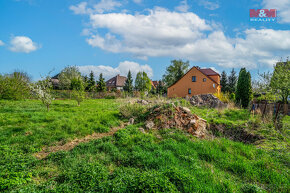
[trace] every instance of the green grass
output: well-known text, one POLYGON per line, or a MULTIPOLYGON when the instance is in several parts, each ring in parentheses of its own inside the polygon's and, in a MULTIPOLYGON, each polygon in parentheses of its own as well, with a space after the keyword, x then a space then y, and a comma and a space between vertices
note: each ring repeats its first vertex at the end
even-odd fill
MULTIPOLYGON (((118 108, 123 101, 98 99, 83 102, 80 107, 76 107, 76 102, 68 100, 54 102, 49 113, 39 101, 0 101, 0 191, 13 192, 289 192, 289 165, 290 161, 287 145, 280 147, 275 151, 253 145, 236 142, 223 138, 216 138, 212 140, 201 140, 173 128, 159 131, 151 131, 147 134, 141 133, 138 129, 143 123, 126 127, 109 137, 80 144, 70 151, 53 153, 43 160, 38 160, 32 155, 43 147, 60 142, 64 143, 77 137, 81 137, 96 132, 107 132, 110 127, 117 126, 122 120, 118 108)), ((192 107, 193 112, 209 121, 231 125, 244 125, 249 123, 249 119, 258 125, 259 117, 253 117, 245 110, 231 110, 219 111, 212 109, 192 107)), ((271 137, 280 142, 286 139, 272 131, 273 125, 269 124, 259 128, 259 133, 264 133, 267 142, 272 143, 271 137)), ((285 126, 290 125, 287 117, 282 120, 285 126)), ((254 124, 249 124, 251 130, 254 124)))
POLYGON ((0 101, 0 145, 8 145, 11 147, 15 146, 22 149, 26 152, 37 152, 44 146, 52 145, 53 143, 61 141, 64 143, 69 140, 82 136, 85 136, 94 132, 107 132, 110 128, 119 124, 120 120, 118 109, 119 103, 117 103, 113 100, 89 100, 82 103, 80 107, 77 106, 75 101, 64 100, 66 101, 55 101, 51 107, 48 113, 40 101, 0 101))
POLYGON ((275 192, 285 192, 289 191, 289 183, 288 166, 281 157, 277 157, 253 146, 231 141, 226 139, 218 139, 211 141, 201 140, 187 137, 182 133, 175 130, 161 132, 162 140, 158 139, 152 134, 143 134, 134 125, 117 132, 114 136, 81 144, 69 152, 60 152, 52 154, 45 160, 37 163, 31 175, 37 180, 24 186, 17 187, 16 191, 33 192, 43 191, 58 192, 74 192, 85 191, 89 192, 93 191, 102 192, 262 192, 266 191, 275 192))
POLYGON ((41 151, 42 147, 46 146, 50 146, 56 143, 64 143, 77 137, 85 136, 94 132, 107 132, 112 127, 119 125, 120 119, 118 108, 119 104, 114 100, 88 100, 82 103, 80 107, 76 106, 76 102, 68 100, 60 101, 55 101, 48 112, 41 102, 32 100, 25 101, 0 101, 0 172, 0 191, 9 189, 15 186, 27 183, 32 180, 32 169, 38 161, 31 154, 41 151))

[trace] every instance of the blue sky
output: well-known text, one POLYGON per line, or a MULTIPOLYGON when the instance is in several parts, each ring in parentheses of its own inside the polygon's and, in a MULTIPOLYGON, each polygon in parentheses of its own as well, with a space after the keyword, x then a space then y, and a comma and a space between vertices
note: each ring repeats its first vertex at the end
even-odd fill
POLYGON ((224 70, 228 72, 234 67, 237 71, 244 66, 252 72, 252 76, 256 77, 258 71, 262 72, 270 70, 275 62, 290 55, 290 17, 288 13, 290 6, 290 1, 284 0, 273 1, 269 0, 236 1, 222 0, 129 0, 6 0, 0 0, 0 73, 9 73, 16 69, 28 72, 36 80, 52 71, 52 76, 66 66, 73 65, 79 66, 81 72, 85 74, 92 70, 98 75, 101 71, 108 78, 117 74, 126 75, 129 69, 135 74, 139 71, 146 71, 153 80, 161 79, 167 67, 172 59, 181 59, 190 61, 191 66, 214 67, 219 73, 224 70), (249 9, 260 9, 258 8, 277 9, 277 22, 249 22, 249 9))

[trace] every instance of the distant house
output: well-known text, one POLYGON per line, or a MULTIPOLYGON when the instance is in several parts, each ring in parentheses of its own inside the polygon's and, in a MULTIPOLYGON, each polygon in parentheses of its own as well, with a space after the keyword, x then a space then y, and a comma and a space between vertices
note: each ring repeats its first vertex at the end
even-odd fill
POLYGON ((155 89, 158 88, 154 85, 154 81, 150 80, 151 84, 151 89, 155 89))
POLYGON ((205 69, 200 69, 200 68, 196 66, 197 67, 192 67, 184 76, 172 85, 167 89, 167 96, 170 97, 183 97, 196 95, 203 94, 216 93, 220 93, 221 88, 220 83, 220 75, 216 72, 213 70, 209 68, 205 69))
POLYGON ((56 76, 51 77, 50 81, 51 81, 53 88, 54 89, 59 89, 60 88, 59 75, 59 74, 54 75, 56 76))
POLYGON ((154 88, 156 89, 159 83, 159 81, 152 81, 154 88))
POLYGON ((116 89, 119 90, 123 90, 123 88, 125 85, 125 83, 127 79, 127 77, 121 76, 118 74, 118 75, 112 78, 107 81, 106 82, 106 86, 108 90, 116 89))

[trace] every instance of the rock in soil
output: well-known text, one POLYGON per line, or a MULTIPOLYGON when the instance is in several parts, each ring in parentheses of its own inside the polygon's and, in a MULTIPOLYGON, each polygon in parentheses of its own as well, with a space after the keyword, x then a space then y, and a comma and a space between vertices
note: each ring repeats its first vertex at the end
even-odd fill
POLYGON ((128 124, 129 125, 133 125, 134 123, 134 118, 130 118, 128 124))
POLYGON ((139 130, 143 133, 145 133, 145 130, 143 128, 139 128, 139 130))
POLYGON ((153 128, 155 124, 154 125, 153 121, 146 121, 145 124, 146 129, 152 129, 153 128))
POLYGON ((144 99, 140 100, 137 100, 137 103, 139 103, 143 105, 148 105, 150 102, 146 100, 142 100, 144 99))
POLYGON ((187 113, 190 114, 191 114, 191 110, 189 108, 185 107, 180 107, 181 109, 182 110, 187 113))

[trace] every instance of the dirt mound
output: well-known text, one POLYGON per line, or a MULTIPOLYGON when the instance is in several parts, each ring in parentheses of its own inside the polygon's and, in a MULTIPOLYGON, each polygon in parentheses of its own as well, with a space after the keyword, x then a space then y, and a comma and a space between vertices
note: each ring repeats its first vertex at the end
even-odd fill
POLYGON ((207 106, 213 108, 224 107, 227 105, 218 99, 218 98, 211 94, 201 94, 203 95, 198 95, 192 96, 189 100, 192 105, 197 106, 207 106))
POLYGON ((235 141, 239 141, 245 143, 253 143, 259 140, 264 139, 264 137, 248 132, 245 128, 239 127, 230 127, 223 124, 211 124, 209 128, 209 129, 215 137, 216 136, 222 136, 235 141))
POLYGON ((156 128, 157 129, 172 128, 176 128, 180 129, 185 130, 189 133, 195 136, 202 138, 209 135, 207 129, 206 130, 207 124, 206 120, 203 119, 194 114, 192 114, 188 108, 184 107, 177 107, 173 105, 175 104, 168 104, 166 105, 160 105, 156 106, 151 109, 146 122, 144 126, 148 129, 156 128))

